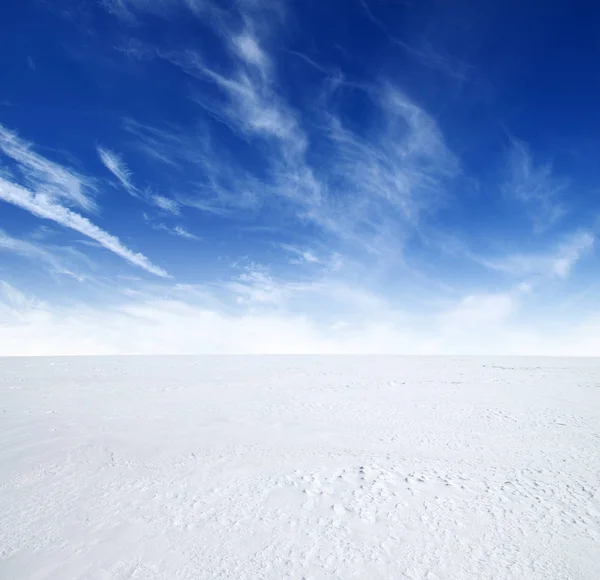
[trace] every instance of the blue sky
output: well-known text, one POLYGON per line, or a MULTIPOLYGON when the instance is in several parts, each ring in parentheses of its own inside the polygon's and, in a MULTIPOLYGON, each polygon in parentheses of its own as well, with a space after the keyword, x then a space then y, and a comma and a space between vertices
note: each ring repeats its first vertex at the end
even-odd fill
POLYGON ((600 123, 598 63, 600 11, 566 2, 293 1, 263 0, 24 0, 3 6, 0 31, 0 354, 211 353, 216 352, 494 354, 600 354, 600 332, 598 236, 600 123))

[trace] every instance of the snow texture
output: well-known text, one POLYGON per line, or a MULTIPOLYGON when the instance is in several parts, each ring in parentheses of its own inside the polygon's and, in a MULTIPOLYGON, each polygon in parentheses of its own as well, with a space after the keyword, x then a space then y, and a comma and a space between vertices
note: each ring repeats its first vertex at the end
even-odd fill
POLYGON ((390 579, 599 580, 600 572, 600 361, 592 359, 337 357, 0 358, 0 577, 4 580, 53 579, 390 579))

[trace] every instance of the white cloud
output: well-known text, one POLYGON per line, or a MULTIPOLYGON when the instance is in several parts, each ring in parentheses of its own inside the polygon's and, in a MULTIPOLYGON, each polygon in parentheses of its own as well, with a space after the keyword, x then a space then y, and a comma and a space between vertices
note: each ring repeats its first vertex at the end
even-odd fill
MULTIPOLYGON (((168 13, 169 9, 178 4, 178 0, 100 0, 100 4, 109 12, 115 16, 126 21, 135 22, 137 12, 147 12, 158 15, 164 15, 168 13)), ((191 4, 194 0, 187 0, 191 4)))
POLYGON ((233 38, 233 44, 234 48, 243 59, 248 63, 257 67, 265 76, 270 66, 269 59, 260 47, 255 37, 251 35, 248 31, 244 31, 243 33, 233 38))
POLYGON ((448 54, 444 54, 439 51, 435 50, 431 44, 423 40, 418 48, 401 40, 392 34, 389 27, 380 19, 375 16, 369 5, 368 0, 359 0, 368 19, 379 28, 391 43, 399 47, 426 67, 436 70, 457 81, 466 81, 471 77, 474 71, 474 67, 448 54))
POLYGON ((136 137, 135 145, 147 155, 167 166, 176 169, 181 169, 181 162, 193 162, 197 159, 198 148, 195 144, 195 140, 191 138, 183 132, 174 127, 159 128, 140 123, 131 118, 125 118, 123 122, 124 129, 130 134, 136 137))
POLYGON ((512 140, 508 168, 509 174, 505 189, 508 195, 526 205, 530 208, 531 217, 535 226, 538 231, 543 231, 551 227, 567 212, 562 197, 569 185, 567 181, 556 176, 551 163, 536 163, 528 147, 522 141, 512 140))
POLYGON ((173 233, 178 236, 188 239, 199 240, 200 238, 194 234, 191 233, 186 229, 182 226, 178 225, 173 229, 173 233))
POLYGON ((30 145, 0 125, 0 150, 17 164, 26 186, 13 182, 14 176, 12 171, 10 175, 0 177, 0 199, 24 209, 37 217, 50 220, 84 235, 133 264, 159 276, 168 277, 167 272, 149 261, 143 254, 134 252, 125 247, 118 238, 101 229, 86 218, 67 207, 75 205, 87 210, 95 210, 95 202, 85 193, 90 188, 90 181, 41 156, 31 150, 30 145))
POLYGON ((300 114, 291 107, 279 88, 270 57, 254 35, 252 21, 246 19, 247 28, 236 34, 222 34, 231 40, 231 68, 211 66, 208 58, 194 50, 175 52, 162 51, 159 55, 201 81, 212 83, 222 91, 224 97, 208 104, 204 95, 199 102, 212 115, 222 120, 240 137, 260 140, 264 164, 259 177, 227 158, 225 151, 212 145, 207 127, 202 128, 201 137, 191 138, 188 134, 145 127, 135 124, 130 128, 141 138, 141 145, 148 154, 169 163, 184 163, 187 170, 198 176, 193 193, 179 199, 183 204, 215 213, 226 213, 230 209, 251 209, 255 212, 276 202, 283 213, 303 223, 314 222, 323 233, 376 254, 401 251, 405 239, 418 224, 423 213, 437 206, 444 197, 445 182, 460 172, 458 159, 448 150, 436 121, 394 86, 385 83, 353 88, 362 92, 371 101, 373 114, 364 134, 359 135, 344 126, 329 101, 312 114, 310 133, 302 127, 300 114), (320 142, 316 165, 309 161, 313 152, 313 138, 320 142))
POLYGON ((97 151, 103 164, 118 180, 122 184, 126 191, 135 197, 140 197, 140 195, 136 188, 131 181, 132 175, 131 171, 119 155, 113 151, 101 147, 97 147, 97 151))
POLYGON ((303 248, 290 244, 280 244, 280 248, 290 253, 295 257, 289 262, 296 264, 308 263, 311 264, 319 264, 323 263, 323 260, 316 256, 313 251, 307 248, 303 248))
MULTIPOLYGON (((0 318, 4 324, 9 324, 15 322, 19 325, 22 321, 21 315, 26 314, 34 310, 40 310, 46 308, 45 304, 35 299, 29 297, 12 285, 0 279, 0 312, 2 315, 0 318)), ((3 328, 0 325, 0 334, 3 328)))
MULTIPOLYGON (((449 150, 435 119, 391 83, 379 82, 369 86, 348 82, 338 74, 333 85, 326 69, 323 94, 313 109, 296 110, 279 83, 275 55, 269 48, 275 32, 274 16, 282 16, 273 3, 238 2, 228 11, 222 11, 209 2, 194 6, 194 14, 214 29, 229 57, 227 63, 194 46, 177 50, 159 46, 143 46, 144 57, 165 59, 198 81, 195 100, 209 115, 220 120, 261 158, 256 171, 240 165, 234 152, 230 157, 222 141, 212 143, 209 125, 199 125, 189 129, 147 127, 130 120, 126 128, 138 137, 138 147, 154 159, 160 160, 165 169, 177 170, 178 183, 184 174, 187 182, 176 198, 183 205, 222 215, 257 213, 277 205, 278 214, 286 219, 317 225, 323 236, 382 257, 401 253, 406 240, 417 228, 424 213, 437 207, 445 195, 446 182, 460 172, 459 161, 449 150), (345 90, 358 91, 371 102, 371 115, 367 115, 360 134, 345 126, 335 104, 345 90), (206 82, 219 90, 220 96, 204 89, 206 82)), ((143 0, 120 1, 131 11, 151 10, 143 0)), ((172 6, 182 6, 181 2, 173 0, 172 6)))
POLYGON ((180 237, 191 240, 200 240, 200 237, 190 232, 184 227, 180 225, 177 225, 174 227, 169 226, 164 223, 160 222, 156 222, 154 218, 150 215, 144 212, 142 215, 144 221, 152 228, 156 230, 161 230, 166 232, 171 235, 180 237))
POLYGON ((32 242, 15 238, 4 231, 0 229, 0 251, 7 251, 12 252, 29 259, 44 262, 50 269, 51 273, 56 273, 72 277, 80 281, 84 281, 86 277, 80 274, 75 273, 65 265, 63 260, 57 257, 46 248, 32 242))
POLYGON ((153 204, 163 210, 176 215, 180 213, 180 205, 175 200, 159 195, 152 195, 150 198, 153 204))
POLYGON ((550 278, 566 279, 579 260, 594 247, 595 239, 594 235, 586 231, 581 231, 567 237, 552 250, 548 252, 536 253, 518 253, 495 259, 474 258, 479 262, 489 268, 519 276, 538 275, 550 278))
MULTIPOLYGON (((91 307, 80 304, 58 307, 32 299, 11 286, 0 282, 0 355, 151 354, 268 353, 309 354, 500 354, 597 355, 600 350, 600 316, 588 317, 582 322, 573 321, 553 335, 533 331, 517 319, 520 288, 505 294, 475 295, 467 296, 436 316, 401 316, 376 299, 372 301, 367 295, 355 296, 349 287, 347 316, 327 323, 317 323, 314 318, 291 311, 284 306, 291 298, 277 294, 277 281, 251 280, 264 285, 267 291, 265 296, 253 295, 254 308, 232 308, 214 297, 222 294, 221 287, 205 300, 205 291, 180 285, 152 293, 126 288, 120 304, 110 307, 91 307), (351 315, 355 310, 366 308, 370 315, 361 319, 351 315)), ((298 289, 314 299, 334 289, 325 285, 298 289)))
POLYGON ((153 264, 142 253, 135 253, 122 244, 118 238, 101 229, 86 218, 56 203, 46 193, 34 193, 24 188, 0 179, 0 200, 13 204, 29 212, 38 217, 51 220, 65 227, 73 230, 95 241, 103 247, 118 255, 132 264, 144 269, 149 272, 158 276, 165 277, 169 276, 165 270, 153 264))
POLYGON ((255 269, 251 269, 239 276, 237 280, 227 284, 226 288, 237 296, 237 302, 241 304, 258 304, 267 303, 282 306, 292 290, 291 285, 278 283, 269 276, 266 272, 255 269))
POLYGON ((234 129, 240 132, 240 134, 279 140, 287 145, 290 154, 296 154, 305 148, 305 137, 300 128, 293 112, 273 89, 273 85, 269 79, 266 64, 258 68, 254 62, 250 63, 245 59, 235 59, 238 67, 235 73, 229 77, 217 72, 205 63, 202 55, 195 51, 188 51, 184 53, 173 53, 166 55, 171 62, 189 74, 203 80, 211 81, 219 87, 227 98, 227 105, 214 105, 212 111, 220 116, 234 129))
POLYGON ((162 230, 166 232, 171 235, 180 237, 191 240, 199 240, 199 237, 191 233, 182 226, 178 225, 174 227, 170 227, 163 223, 154 223, 150 225, 157 230, 162 230))
MULTIPOLYGON (((91 195, 94 190, 93 182, 74 172, 37 154, 31 150, 31 145, 18 137, 16 133, 12 132, 0 125, 0 151, 9 158, 16 162, 22 176, 24 184, 42 194, 50 200, 81 208, 88 211, 96 210, 96 205, 91 195)), ((11 178, 15 175, 13 171, 11 178)), ((5 179, 9 177, 2 175, 5 179)))
POLYGON ((393 86, 370 87, 368 93, 378 111, 378 129, 372 131, 370 137, 359 137, 347 129, 337 117, 331 115, 329 136, 335 146, 332 164, 328 169, 341 185, 348 207, 344 209, 346 215, 360 226, 379 232, 389 217, 393 217, 397 229, 400 224, 414 226, 419 222, 422 212, 436 206, 443 196, 445 181, 455 176, 459 171, 458 161, 445 145, 443 137, 434 119, 393 86))
POLYGON ((109 12, 116 16, 125 18, 129 18, 131 14, 129 7, 132 2, 129 0, 100 0, 100 4, 109 12))
POLYGON ((180 213, 180 207, 179 203, 172 199, 164 196, 151 193, 149 190, 140 191, 132 182, 132 172, 123 160, 121 156, 114 151, 100 147, 97 150, 102 162, 105 166, 118 180, 128 193, 135 197, 143 200, 163 210, 176 215, 180 213))
POLYGON ((560 245, 557 253, 552 264, 552 269, 555 275, 560 278, 567 278, 574 266, 586 252, 590 251, 594 245, 595 239, 593 235, 587 232, 581 232, 560 245))
POLYGON ((440 318, 442 327, 451 332, 456 331, 463 332, 475 329, 483 330, 488 326, 505 322, 515 309, 515 298, 506 292, 497 294, 468 295, 448 311, 443 313, 440 318))

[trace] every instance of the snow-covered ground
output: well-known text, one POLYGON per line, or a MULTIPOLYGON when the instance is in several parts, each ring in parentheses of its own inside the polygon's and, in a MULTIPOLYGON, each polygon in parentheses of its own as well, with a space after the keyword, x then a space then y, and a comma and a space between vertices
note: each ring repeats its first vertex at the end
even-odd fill
POLYGON ((338 357, 135 357, 131 358, 0 359, 0 577, 4 579, 310 579, 483 579, 598 580, 600 576, 600 360, 589 359, 338 357))

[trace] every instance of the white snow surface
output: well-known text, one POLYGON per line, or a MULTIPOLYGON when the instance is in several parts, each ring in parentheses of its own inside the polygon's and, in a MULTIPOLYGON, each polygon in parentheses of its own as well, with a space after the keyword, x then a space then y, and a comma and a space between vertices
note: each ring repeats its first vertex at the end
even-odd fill
POLYGON ((220 357, 0 358, 0 577, 4 580, 51 579, 399 579, 483 579, 598 580, 600 576, 600 359, 337 357, 220 357))

